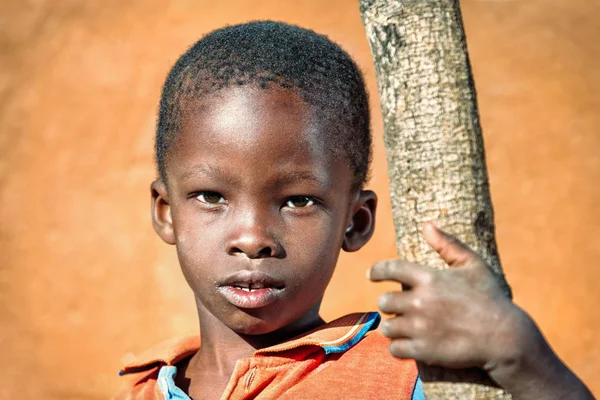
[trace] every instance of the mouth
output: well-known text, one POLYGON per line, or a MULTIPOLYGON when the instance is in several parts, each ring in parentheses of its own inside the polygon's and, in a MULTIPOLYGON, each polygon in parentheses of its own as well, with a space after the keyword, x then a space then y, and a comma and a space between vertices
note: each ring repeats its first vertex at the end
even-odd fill
POLYGON ((241 271, 228 277, 222 282, 217 284, 217 290, 225 299, 233 305, 239 308, 253 309, 263 307, 275 301, 281 296, 285 289, 285 285, 280 281, 273 277, 265 273, 257 271, 241 271))
POLYGON ((251 292, 263 289, 271 289, 271 287, 267 286, 266 287, 263 283, 257 282, 241 282, 243 283, 239 283, 231 285, 231 287, 247 292, 251 292))

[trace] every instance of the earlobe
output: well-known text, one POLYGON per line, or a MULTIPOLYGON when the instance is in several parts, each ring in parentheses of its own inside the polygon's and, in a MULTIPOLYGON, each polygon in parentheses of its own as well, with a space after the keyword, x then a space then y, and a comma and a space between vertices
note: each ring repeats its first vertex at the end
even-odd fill
POLYGON ((174 234, 167 188, 163 181, 158 179, 151 183, 151 205, 152 221, 154 229, 159 236, 168 244, 175 245, 175 238, 174 234))
POLYGON ((350 223, 346 229, 344 241, 342 245, 342 249, 348 252, 353 252, 358 250, 366 244, 372 236, 375 228, 375 219, 377 203, 377 197, 375 193, 369 190, 361 190, 358 195, 358 199, 354 202, 350 223))

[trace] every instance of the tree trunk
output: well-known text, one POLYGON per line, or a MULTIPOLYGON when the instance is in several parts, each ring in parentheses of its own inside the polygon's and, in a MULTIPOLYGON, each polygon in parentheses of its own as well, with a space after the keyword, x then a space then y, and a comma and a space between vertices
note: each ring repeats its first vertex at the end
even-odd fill
MULTIPOLYGON (((505 287, 508 297, 511 293, 503 275, 495 243, 493 213, 489 190, 482 137, 478 114, 475 90, 468 57, 459 4, 457 0, 361 0, 359 4, 374 60, 383 117, 390 186, 398 252, 401 259, 442 268, 447 266, 424 241, 420 233, 420 225, 426 221, 436 221, 439 227, 454 235, 480 254, 492 268, 505 287)), ((418 365, 427 399, 511 399, 510 395, 498 388, 479 370, 445 370, 418 365)))

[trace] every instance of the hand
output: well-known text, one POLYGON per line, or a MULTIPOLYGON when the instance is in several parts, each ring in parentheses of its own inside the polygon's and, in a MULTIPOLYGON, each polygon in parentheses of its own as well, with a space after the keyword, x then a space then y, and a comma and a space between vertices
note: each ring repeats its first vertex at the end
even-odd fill
POLYGON ((482 368, 492 380, 511 393, 513 398, 560 399, 594 399, 584 384, 557 358, 530 317, 513 303, 505 294, 499 281, 481 258, 458 240, 436 228, 434 224, 428 223, 423 226, 423 234, 426 241, 451 268, 439 271, 430 267, 394 260, 381 262, 372 267, 368 275, 372 281, 396 281, 403 285, 404 291, 386 293, 379 298, 379 305, 382 312, 395 315, 381 324, 381 332, 391 339, 390 352, 398 358, 410 358, 428 365, 452 369, 482 368))
POLYGON ((485 367, 499 356, 494 350, 494 343, 506 340, 500 336, 511 323, 510 317, 514 314, 514 305, 504 294, 494 274, 481 258, 460 242, 429 223, 424 225, 423 234, 426 242, 434 248, 451 268, 447 270, 437 270, 430 267, 393 260, 377 264, 370 271, 369 278, 374 281, 392 280, 403 283, 405 291, 387 293, 380 297, 379 304, 382 311, 396 316, 383 322, 381 332, 392 340, 390 347, 392 354, 400 358, 412 358, 429 365, 451 368, 485 367))

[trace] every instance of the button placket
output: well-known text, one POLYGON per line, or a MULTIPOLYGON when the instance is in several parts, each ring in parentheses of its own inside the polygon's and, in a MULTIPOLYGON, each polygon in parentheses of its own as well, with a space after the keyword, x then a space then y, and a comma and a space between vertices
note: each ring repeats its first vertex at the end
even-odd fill
POLYGON ((257 368, 256 367, 252 367, 248 373, 247 373, 245 385, 245 390, 246 392, 250 391, 250 388, 254 379, 256 372, 257 368))

